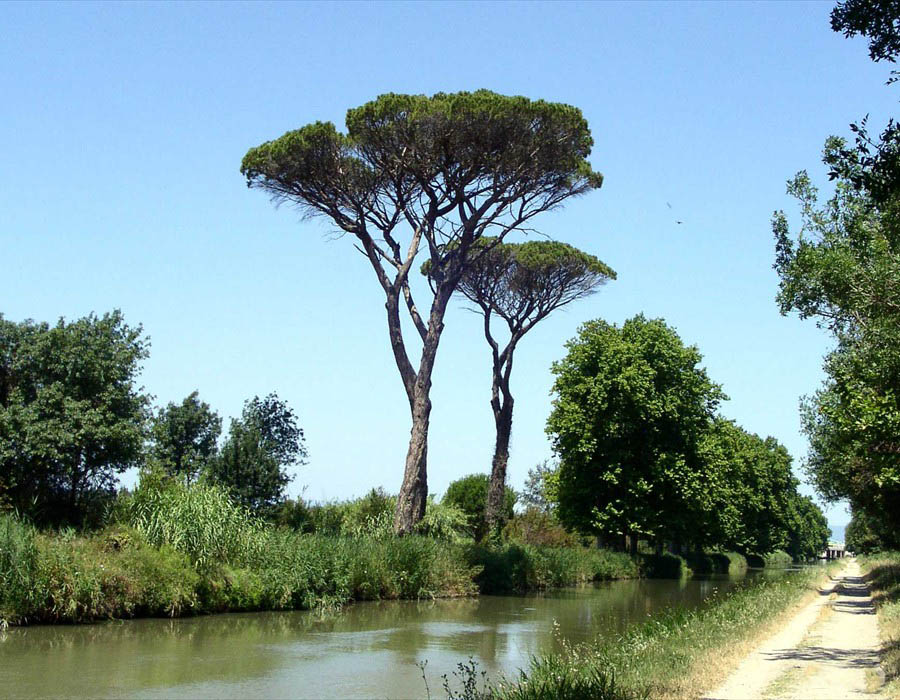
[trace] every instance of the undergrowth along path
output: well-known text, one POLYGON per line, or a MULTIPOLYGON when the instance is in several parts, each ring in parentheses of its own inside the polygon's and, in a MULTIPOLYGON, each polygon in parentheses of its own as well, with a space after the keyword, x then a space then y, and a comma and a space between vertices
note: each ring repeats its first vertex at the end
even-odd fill
POLYGON ((722 685, 705 696, 709 700, 742 700, 770 698, 836 699, 866 697, 883 697, 878 693, 883 678, 879 664, 879 646, 878 625, 872 599, 855 560, 851 560, 832 582, 820 590, 818 598, 800 610, 783 628, 752 651, 722 685))

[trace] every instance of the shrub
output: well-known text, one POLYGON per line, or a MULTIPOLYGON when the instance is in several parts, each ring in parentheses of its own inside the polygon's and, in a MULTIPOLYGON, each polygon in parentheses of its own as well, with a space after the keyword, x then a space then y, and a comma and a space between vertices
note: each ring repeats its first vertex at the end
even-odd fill
POLYGON ((688 577, 693 573, 687 562, 683 557, 670 553, 661 554, 645 555, 642 562, 642 568, 644 575, 650 578, 677 579, 688 577))
POLYGON ((521 592, 594 581, 636 577, 640 575, 639 568, 633 559, 626 554, 599 549, 548 547, 537 547, 530 545, 508 544, 500 547, 476 545, 470 546, 468 561, 474 566, 480 567, 481 571, 476 580, 482 593, 500 593, 521 592))
POLYGON ((453 504, 436 502, 431 494, 426 502, 426 511, 423 519, 416 524, 415 529, 416 533, 439 540, 454 542, 460 542, 467 538, 469 525, 468 517, 461 509, 453 504))
POLYGON ((686 555, 685 559, 691 570, 696 573, 706 574, 713 573, 725 574, 732 573, 739 573, 746 570, 748 565, 747 559, 741 554, 734 552, 713 552, 709 553, 695 553, 686 555))
MULTIPOLYGON (((473 474, 461 478, 451 483, 448 488, 442 502, 446 504, 456 506, 468 516, 470 534, 479 542, 489 533, 485 515, 489 485, 489 477, 485 474, 473 474)), ((505 500, 504 519, 509 520, 513 515, 513 510, 517 497, 515 492, 507 486, 505 500)))
POLYGON ((362 498, 346 503, 343 508, 343 514, 341 522, 341 533, 350 536, 372 535, 377 536, 391 536, 393 529, 393 518, 396 500, 380 487, 372 490, 362 498))
POLYGON ((138 531, 114 528, 93 537, 80 537, 69 531, 58 536, 39 535, 37 539, 39 554, 33 585, 32 618, 50 622, 83 622, 97 619, 129 617, 137 615, 180 615, 193 608, 196 602, 195 588, 199 578, 186 556, 169 547, 153 548, 138 531))
POLYGON ((765 566, 768 568, 773 568, 786 567, 791 565, 793 561, 791 555, 784 551, 780 550, 776 550, 775 552, 770 553, 765 556, 765 566))
POLYGON ((539 546, 562 547, 574 547, 580 544, 580 537, 565 530, 554 516, 533 506, 529 506, 523 513, 517 514, 505 525, 503 532, 504 539, 518 543, 539 546))

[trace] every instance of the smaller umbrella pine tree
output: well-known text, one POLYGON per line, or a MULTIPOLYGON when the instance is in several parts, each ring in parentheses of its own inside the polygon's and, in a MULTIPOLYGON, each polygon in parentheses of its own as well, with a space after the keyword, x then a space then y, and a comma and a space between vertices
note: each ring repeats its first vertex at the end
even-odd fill
MULTIPOLYGON (((492 379, 491 406, 496 426, 496 437, 485 518, 490 529, 497 529, 504 521, 506 477, 511 435, 514 400, 510 386, 514 353, 518 343, 536 324, 558 308, 594 293, 609 280, 616 278, 616 273, 602 261, 567 244, 555 241, 532 241, 521 243, 507 243, 489 237, 477 242, 469 264, 455 291, 473 303, 484 318, 484 334, 492 354, 492 379), (491 323, 496 316, 507 329, 508 339, 503 347, 491 323)), ((429 260, 422 267, 422 272, 431 279, 429 260)))

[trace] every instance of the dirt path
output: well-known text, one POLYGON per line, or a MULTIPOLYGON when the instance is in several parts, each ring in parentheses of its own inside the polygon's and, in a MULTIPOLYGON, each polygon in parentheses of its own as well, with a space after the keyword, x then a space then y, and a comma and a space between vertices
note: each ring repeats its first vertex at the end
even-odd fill
POLYGON ((882 678, 878 660, 879 639, 876 615, 868 589, 861 577, 859 567, 854 560, 850 561, 830 586, 820 592, 819 598, 805 607, 791 619, 785 627, 750 653, 724 684, 707 695, 710 700, 742 700, 766 698, 785 698, 834 700, 849 698, 878 698, 882 678))

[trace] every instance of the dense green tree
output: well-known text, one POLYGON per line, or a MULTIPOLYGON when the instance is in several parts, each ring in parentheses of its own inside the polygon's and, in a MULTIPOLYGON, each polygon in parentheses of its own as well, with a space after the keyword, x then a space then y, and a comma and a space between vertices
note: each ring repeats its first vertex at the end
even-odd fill
MULTIPOLYGON (((876 198, 865 187, 866 180, 855 181, 844 175, 837 176, 835 194, 820 206, 816 189, 804 172, 790 181, 788 191, 801 203, 801 226, 793 233, 784 214, 778 211, 773 222, 776 241, 776 268, 781 278, 778 300, 782 313, 797 311, 801 317, 812 317, 833 333, 838 345, 825 359, 826 381, 823 388, 803 404, 804 428, 811 444, 806 466, 818 491, 828 500, 849 499, 855 510, 861 509, 891 525, 890 530, 900 533, 900 382, 900 238, 899 199, 884 189, 876 198)), ((826 160, 845 164, 834 172, 850 172, 854 166, 841 151, 845 142, 831 138, 826 145, 826 160)))
POLYGON ((136 384, 141 362, 147 355, 148 342, 141 337, 142 329, 127 326, 118 310, 100 317, 91 315, 70 323, 61 319, 55 326, 27 321, 18 324, 0 318, 0 491, 11 506, 42 524, 80 524, 99 516, 99 503, 113 491, 117 474, 140 464, 149 399, 136 384))
POLYGON ((205 470, 217 454, 217 441, 221 432, 222 422, 218 414, 198 398, 198 392, 194 391, 179 404, 171 403, 158 411, 151 421, 149 456, 152 466, 161 469, 167 474, 189 483, 195 480, 199 474, 205 470))
MULTIPOLYGON (((490 481, 487 474, 472 474, 456 480, 450 484, 442 500, 444 504, 455 506, 464 512, 467 516, 473 537, 479 541, 485 538, 490 530, 486 515, 487 497, 490 481)), ((513 516, 513 511, 517 498, 516 492, 506 486, 504 497, 503 516, 505 521, 513 516)))
MULTIPOLYGON (((818 491, 829 501, 847 498, 858 522, 879 523, 876 536, 885 538, 882 543, 897 542, 900 531, 900 388, 900 218, 900 127, 892 118, 878 138, 869 135, 867 119, 849 126, 855 134, 855 144, 833 137, 827 140, 823 159, 835 184, 835 194, 822 204, 805 171, 799 174, 788 184, 788 192, 801 203, 801 224, 793 233, 783 212, 776 212, 773 225, 776 241, 776 268, 781 278, 778 300, 782 313, 797 311, 802 318, 811 317, 832 332, 837 346, 825 359, 826 380, 820 391, 803 401, 802 414, 810 446, 807 469, 818 491)), ((894 0, 845 0, 832 10, 832 28, 848 37, 860 34, 868 38, 871 59, 893 63, 900 49, 900 4, 894 0)), ((894 71, 889 84, 899 77, 894 71)))
POLYGON ((866 510, 854 509, 852 513, 851 519, 845 530, 845 543, 848 550, 857 553, 867 554, 886 549, 897 549, 899 543, 896 532, 886 530, 884 523, 868 514, 866 510))
POLYGON ((249 186, 264 189, 278 202, 290 202, 310 216, 321 216, 354 239, 357 249, 368 259, 384 292, 390 343, 410 406, 412 427, 395 519, 395 531, 410 534, 424 513, 428 494, 426 461, 432 375, 447 305, 470 261, 472 247, 487 234, 502 240, 507 233, 525 227, 534 217, 600 185, 603 178, 587 162, 593 142, 586 121, 575 107, 481 91, 430 96, 388 94, 346 113, 347 133, 340 133, 332 123, 313 123, 249 150, 240 166, 249 186), (433 294, 429 308, 423 316, 414 300, 408 274, 422 248, 432 264, 433 294), (411 359, 401 323, 401 306, 405 307, 423 349, 416 367, 411 359))
POLYGON ((790 509, 790 518, 787 524, 787 543, 785 548, 795 561, 803 561, 816 558, 827 546, 830 538, 830 530, 827 519, 822 511, 813 501, 810 497, 795 494, 791 500, 790 509))
POLYGON ((208 473, 209 480, 226 488, 239 503, 257 513, 268 514, 284 497, 285 488, 292 478, 286 471, 286 467, 305 463, 307 455, 303 432, 299 427, 294 411, 274 393, 262 399, 256 397, 246 402, 240 419, 232 419, 228 436, 217 458, 210 463, 208 473))
POLYGON ((792 459, 787 450, 772 437, 763 438, 742 429, 730 421, 718 417, 710 426, 701 443, 701 462, 703 466, 701 497, 694 501, 695 509, 693 513, 699 535, 694 541, 705 546, 716 546, 746 553, 764 554, 789 547, 792 528, 799 523, 798 506, 798 482, 791 470, 792 459))
POLYGON ((685 347, 678 335, 661 320, 649 320, 640 315, 618 327, 599 320, 586 323, 567 345, 567 357, 553 365, 555 397, 547 428, 560 461, 558 492, 558 513, 562 524, 587 533, 614 539, 629 535, 634 548, 637 537, 689 541, 696 529, 695 502, 707 492, 699 456, 700 442, 724 393, 699 366, 701 356, 696 347, 685 347))
MULTIPOLYGON (((535 325, 557 309, 596 292, 607 281, 616 277, 616 273, 599 259, 564 243, 553 241, 531 241, 523 243, 504 243, 488 236, 474 246, 472 258, 459 282, 457 292, 473 303, 484 319, 484 334, 492 354, 492 381, 491 402, 496 434, 486 515, 490 528, 502 528, 502 516, 512 425, 514 400, 510 384, 515 350, 519 342, 535 325), (496 318, 507 337, 504 345, 491 321, 496 318)), ((423 273, 429 274, 430 261, 423 264, 423 273)))

